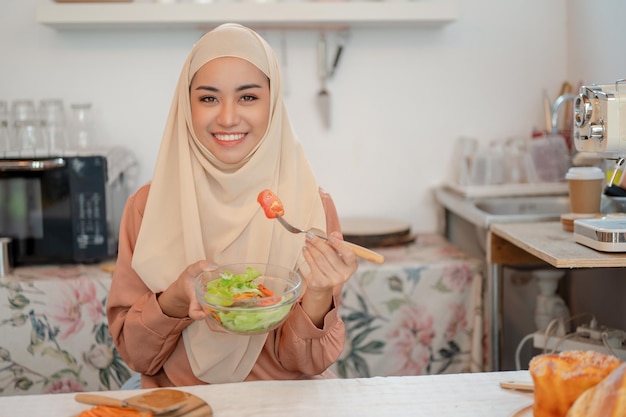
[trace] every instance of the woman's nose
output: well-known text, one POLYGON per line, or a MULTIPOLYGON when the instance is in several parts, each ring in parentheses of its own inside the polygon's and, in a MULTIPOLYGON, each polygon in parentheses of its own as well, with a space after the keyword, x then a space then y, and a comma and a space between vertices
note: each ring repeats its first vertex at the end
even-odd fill
POLYGON ((229 126, 236 125, 239 120, 239 116, 237 110, 236 105, 228 103, 224 103, 220 108, 218 116, 218 123, 225 126, 229 126))

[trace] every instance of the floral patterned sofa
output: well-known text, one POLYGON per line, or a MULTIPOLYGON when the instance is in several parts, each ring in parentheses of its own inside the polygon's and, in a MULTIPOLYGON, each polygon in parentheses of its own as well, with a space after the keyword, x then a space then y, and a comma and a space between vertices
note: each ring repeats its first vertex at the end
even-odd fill
MULTIPOLYGON (((346 325, 347 338, 343 354, 331 370, 340 377, 359 377, 472 372, 484 370, 482 295, 483 281, 480 261, 470 257, 438 235, 418 235, 415 243, 405 246, 381 249, 387 260, 382 266, 364 262, 345 287, 340 313, 346 325)), ((132 374, 115 349, 108 331, 105 308, 111 276, 104 265, 18 267, 12 275, 0 278, 0 395, 14 395, 105 390, 118 389, 132 374)))

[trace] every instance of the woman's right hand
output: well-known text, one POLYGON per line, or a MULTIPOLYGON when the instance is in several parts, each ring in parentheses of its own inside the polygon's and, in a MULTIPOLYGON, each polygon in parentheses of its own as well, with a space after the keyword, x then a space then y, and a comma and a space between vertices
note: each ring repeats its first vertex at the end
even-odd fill
POLYGON ((202 272, 214 269, 215 265, 205 260, 201 260, 189 265, 185 269, 173 283, 162 293, 158 297, 158 301, 164 314, 171 317, 182 318, 188 317, 194 320, 200 320, 205 318, 206 314, 202 308, 196 296, 194 285, 194 278, 202 272))

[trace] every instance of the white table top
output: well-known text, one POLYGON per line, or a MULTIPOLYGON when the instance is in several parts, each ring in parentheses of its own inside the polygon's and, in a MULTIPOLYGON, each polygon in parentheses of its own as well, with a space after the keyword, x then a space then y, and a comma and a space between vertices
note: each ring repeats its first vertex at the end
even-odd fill
MULTIPOLYGON (((336 379, 293 381, 268 381, 186 387, 179 388, 201 397, 213 407, 214 417, 278 417, 282 416, 331 417, 359 416, 386 417, 446 416, 511 417, 518 411, 532 403, 533 397, 531 393, 503 389, 498 385, 502 381, 531 381, 528 371, 434 375, 403 377, 380 377, 353 379, 336 379)), ((0 397, 0 416, 29 416, 68 417, 73 416, 90 407, 74 402, 74 394, 37 395, 0 397)), ((110 391, 105 394, 119 398, 125 398, 143 392, 142 391, 110 391)))

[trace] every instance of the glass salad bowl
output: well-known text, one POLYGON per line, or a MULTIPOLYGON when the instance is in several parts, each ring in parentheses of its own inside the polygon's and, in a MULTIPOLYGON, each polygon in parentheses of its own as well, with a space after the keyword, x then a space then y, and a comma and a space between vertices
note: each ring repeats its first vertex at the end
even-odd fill
POLYGON ((225 264, 212 271, 206 271, 198 275, 195 279, 195 288, 197 296, 209 319, 213 321, 218 327, 230 333, 249 335, 269 332, 279 326, 286 318, 300 296, 302 289, 302 278, 295 270, 276 265, 256 263, 241 263, 239 264, 225 264))

